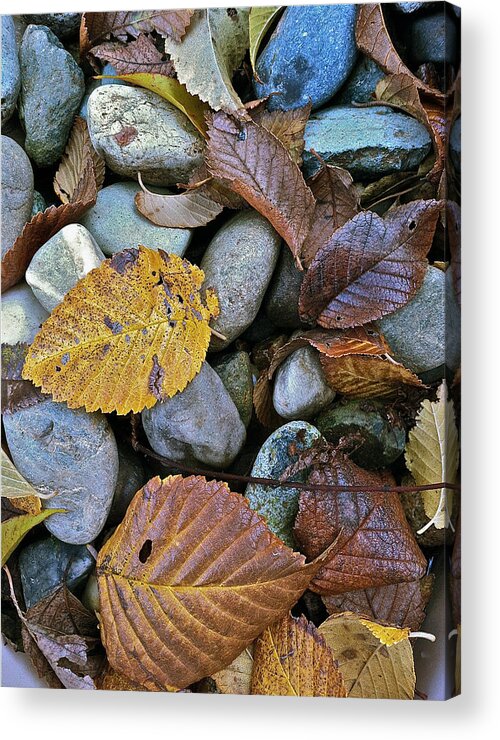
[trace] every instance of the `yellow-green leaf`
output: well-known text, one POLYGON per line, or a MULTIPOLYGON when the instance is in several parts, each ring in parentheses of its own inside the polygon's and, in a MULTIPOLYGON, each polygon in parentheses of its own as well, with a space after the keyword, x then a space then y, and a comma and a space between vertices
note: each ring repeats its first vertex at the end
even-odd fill
POLYGON ((214 291, 207 289, 203 300, 200 291, 204 278, 203 270, 176 255, 141 247, 137 249, 126 249, 101 263, 70 290, 44 323, 29 350, 23 370, 23 378, 31 380, 58 401, 65 401, 71 409, 84 406, 87 411, 101 410, 121 414, 140 411, 183 390, 199 371, 206 355, 211 333, 208 321, 218 314, 218 301, 214 291))
POLYGON ((385 645, 390 646, 396 644, 402 640, 408 638, 410 634, 410 629, 406 627, 402 628, 382 625, 367 619, 360 619, 361 624, 363 625, 376 637, 385 645))
POLYGON ((249 18, 250 57, 252 68, 255 74, 257 56, 263 39, 270 27, 277 14, 282 10, 283 6, 257 6, 251 8, 249 18))
POLYGON ((47 509, 35 515, 28 514, 14 517, 1 523, 2 543, 2 566, 3 566, 25 536, 30 530, 50 516, 56 513, 64 513, 65 509, 47 509))
MULTIPOLYGON (((433 484, 444 482, 452 484, 456 482, 459 460, 458 432, 456 427, 453 403, 447 399, 447 387, 444 380, 438 391, 436 402, 424 399, 416 419, 416 424, 409 433, 405 454, 406 464, 417 485, 433 484)), ((430 520, 418 533, 422 533, 433 525, 439 530, 449 526, 453 491, 445 488, 421 492, 425 511, 430 520)))

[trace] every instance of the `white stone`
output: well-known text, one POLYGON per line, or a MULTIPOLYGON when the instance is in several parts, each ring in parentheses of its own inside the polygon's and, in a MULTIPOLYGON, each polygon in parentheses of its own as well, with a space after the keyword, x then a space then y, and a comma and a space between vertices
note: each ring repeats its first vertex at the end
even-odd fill
POLYGON ((1 335, 2 343, 7 344, 26 343, 31 344, 41 325, 49 315, 45 309, 36 299, 31 289, 25 282, 21 282, 6 292, 2 297, 2 320, 1 335))

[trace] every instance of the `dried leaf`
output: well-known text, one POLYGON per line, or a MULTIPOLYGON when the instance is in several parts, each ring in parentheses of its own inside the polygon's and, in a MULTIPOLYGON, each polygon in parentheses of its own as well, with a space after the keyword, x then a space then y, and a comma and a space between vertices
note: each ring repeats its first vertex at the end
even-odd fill
POLYGON ((94 203, 98 192, 102 187, 105 175, 105 162, 97 153, 92 144, 85 119, 78 116, 75 121, 62 159, 54 178, 54 190, 63 203, 94 203))
POLYGON ((268 530, 262 517, 252 511, 241 495, 230 492, 226 484, 197 477, 172 476, 164 480, 152 479, 133 499, 121 524, 99 552, 97 570, 100 596, 102 637, 110 664, 115 670, 149 689, 182 688, 229 665, 267 626, 281 617, 298 600, 320 563, 305 564, 303 556, 293 552, 268 530))
POLYGON ((110 62, 120 75, 139 73, 159 74, 169 77, 173 77, 175 73, 172 62, 165 59, 163 54, 157 49, 150 37, 141 33, 136 39, 126 44, 119 42, 106 42, 93 48, 91 53, 96 58, 110 62))
MULTIPOLYGON (((18 507, 21 499, 30 498, 35 498, 40 505, 40 498, 47 498, 47 495, 38 493, 24 477, 19 472, 3 449, 1 451, 1 496, 16 499, 18 507)), ((39 513, 40 509, 38 506, 38 511, 32 511, 29 513, 39 513)))
POLYGON ((421 200, 391 209, 384 220, 371 210, 360 213, 334 232, 332 236, 317 252, 301 285, 299 308, 301 319, 307 322, 316 320, 323 327, 346 328, 367 323, 395 311, 405 305, 415 296, 422 284, 428 264, 426 256, 431 246, 439 214, 440 202, 433 200, 421 200))
MULTIPOLYGON (((433 484, 443 482, 452 484, 456 482, 459 460, 458 432, 455 421, 453 402, 447 399, 447 389, 446 382, 444 379, 437 393, 437 401, 431 402, 428 398, 423 401, 415 422, 415 426, 409 432, 405 453, 405 462, 417 485, 433 484)), ((434 490, 424 491, 420 494, 423 499, 425 512, 430 521, 417 534, 422 533, 432 526, 439 530, 451 525, 450 515, 452 503, 453 491, 445 488, 434 490)))
POLYGON ((96 688, 100 690, 117 691, 147 691, 147 689, 114 671, 108 664, 101 675, 96 678, 96 688))
POLYGON ((184 84, 189 92, 207 102, 213 110, 224 110, 235 113, 245 108, 232 85, 231 80, 233 73, 241 63, 249 46, 248 21, 249 9, 240 7, 236 9, 216 8, 201 9, 195 11, 188 30, 181 42, 166 38, 165 49, 172 59, 179 81, 184 84))
POLYGON ((202 300, 200 291, 204 276, 202 270, 177 256, 139 246, 139 249, 126 249, 100 264, 71 289, 45 322, 30 348, 22 376, 31 380, 58 401, 66 401, 70 408, 85 407, 88 412, 100 409, 106 412, 114 411, 123 414, 148 408, 184 389, 200 370, 210 339, 209 320, 218 313, 218 300, 213 290, 206 290, 206 305, 202 300))
POLYGON ((251 692, 251 687, 252 673, 254 661, 253 656, 253 644, 241 652, 228 666, 213 674, 211 677, 215 683, 218 691, 223 694, 249 695, 251 692))
POLYGON ((394 395, 404 385, 423 387, 421 380, 409 370, 402 365, 387 357, 359 355, 358 354, 340 357, 331 357, 321 356, 320 360, 327 383, 334 391, 353 398, 368 398, 394 395))
POLYGON ((346 692, 342 675, 338 669, 338 665, 324 639, 319 634, 315 626, 302 615, 299 620, 287 615, 264 631, 256 643, 251 693, 260 695, 309 696, 325 696, 346 697, 346 692))
POLYGON ((386 699, 413 699, 415 686, 415 677, 412 648, 406 631, 395 630, 393 640, 381 641, 377 635, 379 626, 382 630, 381 635, 387 636, 387 628, 366 622, 350 612, 329 617, 318 629, 337 660, 344 679, 349 697, 386 699))
POLYGON ((280 141, 264 128, 251 121, 236 121, 223 113, 217 113, 210 116, 206 160, 209 171, 220 179, 270 221, 276 230, 287 242, 294 256, 298 260, 302 245, 310 227, 315 201, 303 178, 302 173, 280 141))
POLYGON ((270 29, 279 12, 283 9, 283 6, 258 6, 250 8, 249 21, 249 38, 250 60, 254 74, 257 78, 256 67, 256 62, 259 50, 263 40, 270 29))
POLYGON ((22 379, 22 371, 29 346, 27 343, 17 343, 13 345, 1 344, 1 376, 2 386, 1 390, 2 410, 4 414, 11 413, 21 408, 27 408, 43 400, 45 396, 30 382, 22 379))
POLYGON ((2 522, 1 526, 2 554, 2 566, 6 563, 9 558, 29 531, 55 513, 65 513, 65 509, 47 509, 37 514, 26 514, 12 518, 2 522))
POLYGON ((325 459, 323 454, 320 463, 314 464, 307 483, 353 486, 366 486, 367 491, 319 493, 314 491, 302 491, 299 500, 299 511, 295 523, 294 534, 301 550, 310 558, 314 558, 335 542, 326 561, 311 583, 310 590, 327 595, 420 579, 425 573, 426 561, 418 546, 407 522, 397 493, 389 491, 380 493, 370 492, 372 488, 395 485, 392 476, 384 471, 366 471, 356 465, 339 450, 331 447, 331 454, 325 459))
POLYGON ((304 147, 304 131, 311 112, 311 103, 305 106, 286 111, 277 110, 275 111, 270 111, 260 108, 251 114, 252 119, 259 125, 263 127, 279 139, 290 155, 292 161, 300 167, 302 164, 302 154, 304 147))
POLYGON ((153 193, 146 188, 140 179, 142 191, 135 195, 135 203, 139 212, 149 220, 159 226, 178 228, 194 228, 205 225, 211 221, 222 212, 223 207, 214 201, 211 196, 213 189, 210 182, 198 188, 189 190, 179 195, 161 195, 153 193))
POLYGON ((281 417, 275 410, 273 402, 273 394, 271 381, 266 368, 260 374, 254 387, 253 396, 253 403, 258 421, 265 427, 273 430, 287 422, 281 417))

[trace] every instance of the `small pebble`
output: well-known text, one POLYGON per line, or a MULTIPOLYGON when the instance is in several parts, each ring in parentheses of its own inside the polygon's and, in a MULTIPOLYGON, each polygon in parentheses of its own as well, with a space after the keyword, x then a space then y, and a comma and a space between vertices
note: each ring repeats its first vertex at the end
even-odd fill
POLYGON ((320 362, 318 350, 308 347, 304 347, 297 350, 287 357, 277 370, 275 376, 273 395, 273 404, 277 413, 285 419, 311 419, 335 399, 335 392, 327 385, 320 362))

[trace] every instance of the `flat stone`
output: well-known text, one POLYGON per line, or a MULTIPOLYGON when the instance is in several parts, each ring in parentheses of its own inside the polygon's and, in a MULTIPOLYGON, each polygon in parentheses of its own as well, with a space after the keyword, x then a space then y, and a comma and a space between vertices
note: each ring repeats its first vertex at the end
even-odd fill
POLYGON ((12 16, 8 15, 1 15, 1 25, 2 29, 1 36, 1 118, 2 126, 8 121, 15 109, 21 84, 20 68, 18 56, 18 52, 14 22, 12 16))
POLYGON ((81 13, 49 13, 45 14, 40 14, 22 15, 21 17, 27 24, 31 24, 47 26, 59 39, 64 39, 79 35, 81 17, 81 13))
POLYGON ((277 413, 285 419, 311 419, 332 402, 336 393, 327 385, 320 362, 318 351, 310 347, 303 347, 290 354, 276 371, 273 394, 273 404, 277 413))
POLYGON ((343 436, 355 435, 358 441, 356 448, 351 455, 352 460, 359 466, 369 469, 383 468, 391 464, 401 455, 405 448, 406 434, 404 424, 396 417, 394 410, 389 417, 385 406, 382 402, 371 399, 362 400, 346 400, 331 407, 322 412, 316 420, 317 428, 326 439, 336 445, 343 436))
POLYGON ((216 468, 225 468, 230 465, 242 448, 246 438, 246 430, 235 405, 217 373, 205 361, 199 373, 184 390, 166 401, 144 410, 142 416, 143 427, 152 448, 159 454, 176 461, 190 464, 203 463, 216 468))
POLYGON ((249 354, 244 351, 238 351, 224 356, 213 363, 213 369, 217 372, 236 407, 245 426, 248 427, 252 416, 253 408, 253 384, 252 369, 249 354))
POLYGON ((355 176, 380 176, 394 172, 416 169, 431 150, 431 140, 429 134, 423 125, 411 117, 384 106, 375 106, 367 108, 358 108, 347 106, 335 106, 313 114, 310 118, 305 129, 304 171, 308 177, 321 168, 318 159, 309 151, 313 149, 328 163, 348 169, 355 176))
POLYGON ((335 100, 338 104, 345 104, 349 105, 353 102, 361 103, 368 102, 374 99, 374 95, 377 84, 385 75, 381 68, 371 59, 361 54, 352 72, 344 85, 338 94, 335 100))
POLYGON ((32 167, 28 157, 19 144, 11 138, 1 135, 1 223, 2 245, 2 257, 13 245, 28 220, 30 220, 33 200, 33 191, 34 179, 32 167))
POLYGON ((220 315, 212 323, 213 327, 227 338, 225 341, 213 336, 209 348, 214 351, 223 349, 244 332, 256 317, 277 261, 281 242, 281 238, 267 220, 254 210, 245 210, 236 214, 219 230, 210 243, 201 262, 201 267, 205 274, 204 286, 214 288, 219 299, 220 315))
POLYGON ((121 85, 104 85, 91 92, 87 106, 87 121, 93 145, 109 167, 117 174, 135 179, 139 170, 144 182, 163 186, 175 185, 180 182, 187 182, 194 170, 202 164, 204 141, 188 118, 174 106, 149 90, 121 85))
POLYGON ((314 110, 331 99, 346 80, 354 65, 357 54, 355 36, 356 4, 339 5, 299 6, 286 8, 271 38, 257 60, 257 74, 262 83, 255 83, 256 97, 263 98, 275 92, 281 93, 270 98, 267 108, 287 110, 311 103, 314 110))
POLYGON ((42 494, 56 494, 51 498, 42 500, 43 508, 60 508, 68 510, 63 514, 54 514, 44 522, 47 529, 59 539, 70 544, 87 544, 96 538, 104 526, 110 509, 118 475, 118 454, 114 435, 105 416, 101 412, 88 413, 81 409, 70 409, 64 404, 47 399, 35 405, 4 415, 5 434, 14 464, 22 475, 42 494))
POLYGON ((453 64, 456 59, 457 31, 455 23, 451 17, 447 14, 442 5, 442 10, 432 15, 428 15, 416 18, 412 24, 410 45, 412 56, 417 63, 424 63, 428 62, 453 64))
MULTIPOLYGON (((278 480, 287 468, 298 460, 298 453, 311 447, 315 441, 321 437, 320 432, 312 425, 304 421, 292 421, 276 430, 264 443, 257 456, 251 472, 251 477, 262 477, 278 480)), ((298 511, 298 503, 300 491, 292 487, 273 487, 249 483, 246 489, 245 495, 251 508, 266 518, 269 529, 291 548, 296 548, 293 533, 293 527, 298 511)), ((307 476, 307 469, 290 478, 291 481, 304 482, 307 476)))
POLYGON ((414 372, 420 374, 434 372, 426 377, 426 383, 441 378, 445 365, 452 371, 456 370, 460 363, 460 313, 451 283, 451 271, 444 272, 436 267, 429 266, 422 286, 418 293, 406 306, 376 322, 391 348, 393 358, 414 372))
POLYGON ((31 219, 38 213, 42 212, 47 209, 47 204, 43 196, 38 191, 34 190, 33 195, 33 202, 31 214, 31 219))
POLYGON ((12 345, 18 343, 24 343, 31 344, 35 336, 40 329, 42 323, 48 318, 49 314, 37 300, 26 282, 22 281, 8 290, 2 297, 1 315, 2 319, 2 343, 12 345))
POLYGON ((36 252, 26 272, 26 280, 39 302, 50 312, 61 302, 68 291, 76 285, 78 281, 95 268, 106 258, 88 230, 80 224, 70 224, 59 231, 36 252))
POLYGON ((73 545, 62 542, 53 536, 33 543, 23 548, 19 555, 19 567, 22 586, 26 607, 29 608, 47 596, 53 591, 64 584, 73 592, 77 587, 94 568, 95 561, 85 545, 73 545))
POLYGON ((20 50, 21 75, 22 83, 18 106, 20 119, 26 131, 26 151, 39 167, 45 167, 57 163, 63 152, 78 108, 85 89, 83 72, 55 35, 47 27, 31 25, 26 28, 20 50))
POLYGON ((183 256, 190 242, 192 235, 192 230, 161 227, 154 224, 140 214, 135 206, 134 197, 140 188, 136 182, 120 182, 103 188, 98 194, 97 201, 95 205, 87 211, 81 219, 81 223, 90 231, 105 255, 111 255, 125 248, 136 247, 141 244, 152 249, 162 249, 167 252, 183 256))
POLYGON ((297 268, 291 251, 287 245, 283 244, 277 265, 263 303, 264 312, 274 326, 287 329, 296 329, 303 326, 299 316, 298 305, 300 290, 305 273, 297 268))
POLYGON ((451 128, 450 141, 450 154, 452 162, 458 172, 461 172, 461 116, 459 116, 451 128))
POLYGON ((139 457, 128 447, 126 447, 122 444, 118 444, 119 467, 118 474, 118 478, 109 515, 107 524, 115 525, 121 522, 132 499, 136 492, 146 483, 147 479, 144 467, 139 457))

